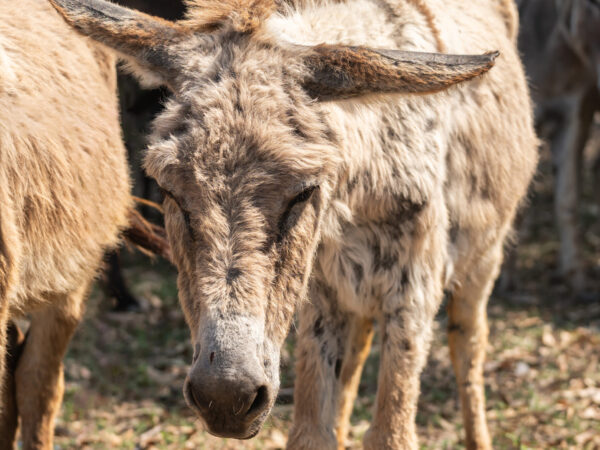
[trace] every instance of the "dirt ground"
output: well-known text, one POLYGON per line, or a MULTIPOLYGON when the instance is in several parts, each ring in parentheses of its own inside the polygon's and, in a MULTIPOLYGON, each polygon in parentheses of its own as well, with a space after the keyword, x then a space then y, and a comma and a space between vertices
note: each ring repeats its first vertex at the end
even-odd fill
MULTIPOLYGON (((591 200, 594 194, 589 186, 581 213, 589 287, 587 295, 574 297, 556 274, 557 238, 553 223, 551 200, 551 176, 540 175, 534 186, 527 215, 523 222, 517 254, 516 289, 503 293, 495 292, 489 304, 490 342, 486 366, 487 416, 496 449, 560 448, 587 449, 600 448, 600 209, 591 200)), ((222 440, 207 435, 185 406, 181 389, 192 354, 187 327, 178 306, 174 270, 164 263, 151 264, 139 256, 128 255, 126 274, 134 292, 143 300, 143 311, 134 313, 111 313, 109 300, 96 288, 89 303, 86 320, 76 334, 65 362, 66 386, 64 402, 56 428, 56 447, 63 449, 87 448, 162 449, 269 449, 284 447, 292 413, 294 337, 292 333, 282 352, 282 390, 272 416, 256 439, 249 441, 222 440)), ((457 394, 445 337, 446 317, 443 307, 440 312, 429 362, 422 376, 422 390, 417 417, 421 447, 425 449, 463 449, 463 433, 457 394)), ((357 449, 370 420, 376 386, 378 352, 375 346, 365 368, 353 417, 348 447, 357 449)), ((540 173, 551 173, 546 162, 540 173)))

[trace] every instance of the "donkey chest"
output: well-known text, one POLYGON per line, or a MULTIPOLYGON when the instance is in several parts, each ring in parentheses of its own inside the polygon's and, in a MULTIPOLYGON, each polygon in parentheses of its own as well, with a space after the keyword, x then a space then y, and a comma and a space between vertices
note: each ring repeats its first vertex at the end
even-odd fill
POLYGON ((404 288, 407 282, 410 262, 407 249, 408 243, 401 226, 391 229, 381 224, 369 224, 361 226, 352 225, 346 226, 340 239, 323 240, 319 249, 315 268, 316 276, 321 277, 328 286, 332 287, 337 297, 331 300, 337 302, 339 309, 368 317, 378 317, 384 301, 402 302, 404 288))

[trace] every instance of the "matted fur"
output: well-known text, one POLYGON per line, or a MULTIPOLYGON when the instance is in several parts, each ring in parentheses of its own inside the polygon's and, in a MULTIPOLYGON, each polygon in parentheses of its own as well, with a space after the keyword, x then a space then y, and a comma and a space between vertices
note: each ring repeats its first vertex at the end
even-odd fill
MULTIPOLYGON (((277 3, 277 10, 251 30, 224 19, 211 33, 195 33, 163 54, 174 69, 173 96, 156 122, 144 166, 165 191, 165 221, 178 273, 179 296, 196 348, 183 394, 213 434, 247 439, 258 432, 274 401, 279 381, 279 352, 297 306, 299 310, 294 422, 287 447, 318 450, 342 447, 362 365, 370 347, 373 321, 378 320, 381 334, 380 372, 373 422, 365 437, 366 449, 418 448, 415 422, 420 373, 426 361, 435 316, 447 288, 450 352, 458 383, 469 448, 491 448, 485 417, 483 366, 487 338, 486 303, 502 259, 502 247, 520 200, 524 197, 538 158, 526 81, 501 1, 426 0, 297 0, 277 3), (401 66, 386 49, 434 53, 441 43, 450 53, 471 55, 500 50, 496 65, 486 74, 441 91, 426 82, 415 96, 410 88, 430 75, 447 76, 450 65, 421 64, 407 57, 408 69, 399 68, 398 80, 414 68, 415 82, 385 84, 389 66, 401 66)), ((99 19, 92 35, 118 49, 122 47, 97 31, 108 25, 99 19)), ((51 0, 72 22, 71 0, 51 0)), ((105 5, 101 0, 85 0, 95 7, 105 5)), ((459 64, 458 71, 465 76, 468 64, 459 64)), ((119 24, 121 12, 107 22, 119 24)), ((257 16, 248 10, 233 14, 257 16)))
POLYGON ((81 317, 87 289, 99 269, 104 252, 117 244, 120 230, 128 224, 127 212, 132 206, 125 149, 121 141, 116 90, 115 58, 112 54, 73 32, 45 0, 19 0, 0 3, 0 365, 5 359, 5 334, 10 318, 30 313, 32 321, 27 339, 0 408, 0 448, 11 448, 15 433, 17 409, 20 417, 24 449, 51 449, 55 415, 62 397, 62 357, 69 339, 81 317))

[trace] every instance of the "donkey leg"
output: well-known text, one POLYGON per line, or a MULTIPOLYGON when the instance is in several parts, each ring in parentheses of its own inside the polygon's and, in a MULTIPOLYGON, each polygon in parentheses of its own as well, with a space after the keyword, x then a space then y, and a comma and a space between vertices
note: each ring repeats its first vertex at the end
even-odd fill
POLYGON ((18 413, 16 401, 16 396, 14 374, 25 337, 17 326, 13 322, 9 321, 7 331, 6 364, 4 387, 1 397, 0 422, 0 450, 12 450, 15 446, 16 433, 18 425, 18 413))
POLYGON ((82 311, 82 302, 87 290, 81 289, 65 298, 56 299, 56 303, 32 314, 31 323, 26 342, 17 366, 16 375, 16 389, 17 405, 21 420, 21 432, 24 450, 49 450, 53 449, 54 420, 61 403, 64 387, 62 361, 68 344, 80 320, 82 311))
POLYGON ((337 310, 332 291, 318 281, 312 281, 310 292, 310 301, 305 304, 300 311, 298 341, 296 351, 296 379, 294 393, 294 422, 288 439, 288 449, 319 450, 336 449, 337 445, 334 429, 336 424, 339 385, 338 378, 340 374, 344 348, 348 332, 348 315, 337 310))
POLYGON ((377 393, 374 415, 372 423, 364 438, 364 448, 368 450, 418 449, 418 442, 415 423, 418 397, 420 388, 420 374, 425 362, 431 334, 431 321, 423 322, 421 330, 416 327, 416 323, 406 326, 412 313, 395 315, 386 313, 381 321, 382 342, 377 393))
POLYGON ((416 426, 417 401, 420 389, 420 374, 425 364, 430 344, 433 321, 443 295, 441 283, 441 265, 428 266, 429 262, 415 259, 401 270, 403 275, 394 277, 396 283, 389 287, 388 294, 383 299, 379 322, 381 333, 381 347, 378 384, 375 408, 372 423, 364 438, 364 447, 368 450, 403 449, 418 449, 416 426))
POLYGON ((352 412, 357 393, 363 367, 370 351, 373 335, 373 325, 372 320, 357 318, 350 325, 349 336, 346 342, 346 346, 345 353, 339 376, 340 387, 339 406, 337 419, 336 432, 338 444, 338 450, 343 450, 348 433, 349 422, 352 412))
POLYGON ((452 293, 448 306, 449 323, 448 328, 448 337, 451 357, 460 395, 463 418, 466 432, 466 445, 468 449, 491 449, 491 442, 486 422, 483 368, 488 337, 487 315, 486 308, 488 299, 499 271, 502 259, 502 249, 500 245, 498 248, 479 259, 470 272, 466 280, 452 293))
POLYGON ((591 102, 593 92, 589 91, 581 94, 568 117, 566 126, 552 142, 552 152, 557 172, 555 184, 555 211, 560 237, 560 272, 575 290, 583 290, 585 282, 584 267, 581 252, 581 246, 580 225, 578 219, 578 210, 582 170, 581 166, 583 150, 589 136, 594 114, 594 106, 591 102))

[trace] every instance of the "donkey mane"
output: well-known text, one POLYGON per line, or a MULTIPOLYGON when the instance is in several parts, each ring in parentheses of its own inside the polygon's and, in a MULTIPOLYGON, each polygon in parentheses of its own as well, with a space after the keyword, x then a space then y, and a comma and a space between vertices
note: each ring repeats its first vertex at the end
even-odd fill
POLYGON ((246 33, 256 31, 267 17, 277 8, 274 0, 186 0, 187 11, 186 24, 200 31, 212 31, 225 25, 229 24, 234 31, 246 33))

